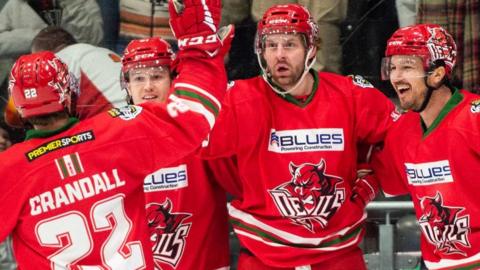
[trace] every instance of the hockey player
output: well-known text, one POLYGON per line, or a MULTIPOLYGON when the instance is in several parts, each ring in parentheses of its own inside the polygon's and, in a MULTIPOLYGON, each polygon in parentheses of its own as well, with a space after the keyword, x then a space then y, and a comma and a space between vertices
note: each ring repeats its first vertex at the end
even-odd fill
POLYGON ((363 224, 366 217, 365 204, 375 196, 374 185, 371 189, 367 181, 362 180, 357 183, 365 192, 360 192, 351 200, 353 187, 356 179, 357 142, 374 143, 381 141, 393 120, 391 115, 395 108, 389 100, 369 83, 358 76, 347 77, 311 70, 317 49, 317 27, 308 11, 298 4, 272 6, 259 22, 255 46, 263 75, 251 79, 236 81, 227 93, 218 121, 210 137, 210 144, 204 155, 212 157, 237 155, 242 195, 229 203, 229 216, 242 246, 238 269, 366 269, 359 245, 364 234, 363 224))
POLYGON ((52 52, 41 52, 20 57, 12 69, 9 91, 22 118, 31 123, 34 129, 27 132, 27 141, 13 146, 0 154, 0 202, 3 206, 0 210, 0 242, 11 232, 13 237, 13 245, 20 269, 154 269, 145 211, 143 188, 144 176, 160 167, 165 167, 192 152, 199 146, 213 125, 220 106, 219 100, 226 86, 226 76, 220 51, 222 41, 216 34, 220 16, 221 2, 194 1, 170 3, 170 19, 177 38, 182 42, 179 54, 179 74, 172 85, 172 92, 166 104, 145 104, 115 109, 80 122, 69 116, 74 106, 67 67, 52 52), (210 41, 207 45, 201 42, 189 43, 188 39, 210 41))
MULTIPOLYGON (((147 217, 154 261, 158 269, 173 269, 179 270, 200 269, 205 270, 222 269, 229 269, 229 241, 225 191, 218 184, 226 181, 227 177, 233 173, 235 168, 230 159, 220 159, 209 161, 203 161, 192 154, 178 162, 162 168, 145 177, 144 190, 146 199, 147 217)), ((137 104, 149 101, 165 103, 174 74, 171 69, 174 56, 169 44, 161 38, 156 37, 131 41, 126 48, 122 60, 122 69, 124 84, 128 93, 130 103, 137 104)))
POLYGON ((478 269, 480 265, 480 218, 478 214, 478 178, 480 174, 480 96, 452 87, 450 82, 457 55, 456 45, 450 34, 439 25, 421 24, 399 29, 392 35, 387 44, 385 61, 382 67, 382 74, 390 81, 398 96, 401 107, 407 111, 388 133, 383 151, 373 155, 373 169, 381 182, 384 193, 392 195, 410 194, 414 204, 416 215, 421 231, 421 252, 426 266, 430 269, 478 269))

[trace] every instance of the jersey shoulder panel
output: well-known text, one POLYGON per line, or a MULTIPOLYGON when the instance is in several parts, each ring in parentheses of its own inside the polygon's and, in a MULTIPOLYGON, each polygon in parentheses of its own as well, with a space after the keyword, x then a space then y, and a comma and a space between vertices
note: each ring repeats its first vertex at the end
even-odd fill
POLYGON ((237 80, 229 82, 229 87, 226 94, 225 102, 232 105, 237 104, 243 104, 247 102, 251 102, 259 99, 264 98, 267 91, 273 91, 268 87, 270 87, 264 80, 261 76, 257 76, 249 79, 237 80))

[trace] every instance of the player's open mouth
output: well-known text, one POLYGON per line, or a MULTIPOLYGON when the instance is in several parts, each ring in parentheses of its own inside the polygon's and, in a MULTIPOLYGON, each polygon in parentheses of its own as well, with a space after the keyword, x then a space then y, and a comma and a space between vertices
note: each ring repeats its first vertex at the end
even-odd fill
POLYGON ((285 72, 289 70, 288 66, 284 64, 278 64, 276 68, 277 72, 285 72))
POLYGON ((399 86, 401 87, 397 87, 397 91, 399 94, 403 94, 411 89, 410 88, 409 86, 399 86))
POLYGON ((159 96, 153 95, 147 95, 149 96, 145 96, 141 99, 148 100, 152 100, 157 98, 159 96))

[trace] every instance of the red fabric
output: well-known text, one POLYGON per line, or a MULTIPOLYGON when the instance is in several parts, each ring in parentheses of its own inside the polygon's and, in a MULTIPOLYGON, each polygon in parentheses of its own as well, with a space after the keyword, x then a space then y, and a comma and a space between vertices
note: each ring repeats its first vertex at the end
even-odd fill
POLYGON ((405 113, 388 134, 382 151, 374 153, 372 160, 374 171, 386 193, 396 195, 410 193, 421 232, 421 253, 428 269, 458 269, 464 267, 468 269, 478 268, 480 249, 480 217, 478 213, 478 176, 480 172, 480 97, 463 90, 456 93, 440 113, 444 118, 426 131, 422 130, 420 114, 412 112, 405 113))
POLYGON ((149 103, 112 110, 84 120, 64 131, 49 137, 37 137, 13 146, 0 154, 0 174, 3 178, 0 182, 0 204, 6 206, 0 208, 2 223, 0 227, 0 242, 12 233, 14 251, 20 269, 50 269, 54 259, 66 269, 66 262, 72 262, 72 267, 88 265, 108 265, 112 269, 137 269, 143 262, 148 270, 153 269, 152 254, 146 221, 144 192, 142 188, 144 176, 161 167, 165 167, 194 152, 206 136, 215 121, 214 115, 208 110, 218 111, 218 99, 222 98, 226 85, 226 76, 223 66, 223 58, 190 60, 183 62, 181 71, 175 82, 184 84, 181 93, 191 97, 188 103, 182 102, 182 95, 172 96, 168 103, 162 105, 149 103), (194 99, 202 94, 209 98, 194 99), (134 260, 126 266, 123 260, 134 260))
POLYGON ((230 160, 222 159, 207 161, 203 161, 196 157, 191 156, 157 171, 153 180, 150 175, 145 178, 144 186, 147 208, 147 215, 150 220, 161 220, 150 224, 150 238, 153 245, 153 255, 155 263, 160 269, 167 270, 216 269, 229 266, 229 238, 225 191, 215 181, 224 180, 228 182, 226 178, 230 173, 222 170, 230 160), (172 220, 170 227, 166 228, 162 225, 162 220, 172 220), (217 163, 219 166, 210 166, 217 163))
POLYGON ((393 122, 391 114, 394 110, 393 104, 380 92, 358 78, 354 81, 349 77, 320 72, 317 85, 310 102, 301 106, 293 99, 283 98, 272 91, 261 77, 237 81, 227 93, 220 115, 210 137, 210 145, 203 154, 210 157, 237 156, 241 197, 233 199, 229 207, 231 221, 241 243, 263 262, 276 266, 291 266, 317 263, 323 261, 332 253, 349 249, 359 244, 363 235, 363 220, 367 217, 362 206, 350 200, 357 170, 357 142, 376 143, 384 138, 386 130, 393 122))
MULTIPOLYGON (((326 261, 310 266, 312 270, 343 270, 348 269, 363 270, 367 270, 363 257, 363 253, 359 248, 355 248, 348 252, 332 258, 326 261)), ((262 263, 259 259, 254 256, 242 251, 239 256, 237 269, 240 270, 295 270, 295 268, 289 267, 285 268, 268 266, 262 263)))

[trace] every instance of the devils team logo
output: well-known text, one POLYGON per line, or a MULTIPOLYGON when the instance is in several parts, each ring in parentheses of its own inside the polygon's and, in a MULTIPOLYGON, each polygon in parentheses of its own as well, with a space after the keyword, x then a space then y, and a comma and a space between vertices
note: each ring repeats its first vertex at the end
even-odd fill
POLYGON ((336 186, 344 181, 339 177, 326 174, 326 162, 322 159, 319 164, 315 164, 305 163, 298 166, 291 162, 289 166, 290 172, 292 176, 289 182, 284 183, 269 191, 278 209, 283 216, 290 218, 294 224, 300 225, 313 232, 326 227, 329 219, 334 215, 345 199, 345 190, 336 186))
POLYGON ((441 193, 437 192, 436 197, 424 197, 420 199, 420 204, 422 208, 423 215, 419 219, 419 223, 424 234, 427 240, 436 247, 435 250, 436 253, 467 255, 462 249, 470 246, 468 238, 469 231, 469 215, 460 216, 459 213, 463 211, 464 207, 449 207, 444 205, 441 193))
POLYGON ((167 198, 164 203, 160 204, 156 203, 151 203, 147 205, 147 215, 150 238, 153 245, 152 249, 156 266, 161 269, 161 263, 166 263, 174 267, 175 267, 182 257, 185 245, 185 239, 188 235, 191 223, 184 223, 185 220, 192 216, 188 213, 173 213, 171 200, 167 198))
POLYGON ((431 34, 430 40, 427 43, 428 48, 432 57, 432 62, 438 59, 443 59, 448 66, 453 67, 454 65, 454 58, 456 55, 456 48, 449 45, 449 39, 453 38, 440 28, 436 27, 428 29, 431 34))

